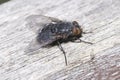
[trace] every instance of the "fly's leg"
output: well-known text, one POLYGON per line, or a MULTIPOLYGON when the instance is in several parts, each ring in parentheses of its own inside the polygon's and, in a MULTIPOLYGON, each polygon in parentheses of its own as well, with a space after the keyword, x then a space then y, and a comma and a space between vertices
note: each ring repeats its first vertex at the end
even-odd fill
POLYGON ((78 38, 79 41, 84 43, 91 44, 92 46, 93 43, 81 40, 82 39, 78 38))
MULTIPOLYGON (((77 39, 81 42, 83 42, 89 44, 93 44, 93 43, 81 40, 80 38, 77 39)), ((84 34, 88 34, 93 32, 81 32, 84 34)))
POLYGON ((88 34, 93 32, 81 32, 84 34, 88 34))
POLYGON ((66 54, 64 50, 59 41, 57 41, 59 49, 63 52, 65 59, 66 67, 68 65, 67 60, 66 54))
POLYGON ((76 37, 76 38, 70 41, 78 43, 82 42, 84 43, 91 44, 92 46, 93 43, 81 40, 81 39, 76 37), (80 41, 75 41, 75 39, 78 40, 80 41))

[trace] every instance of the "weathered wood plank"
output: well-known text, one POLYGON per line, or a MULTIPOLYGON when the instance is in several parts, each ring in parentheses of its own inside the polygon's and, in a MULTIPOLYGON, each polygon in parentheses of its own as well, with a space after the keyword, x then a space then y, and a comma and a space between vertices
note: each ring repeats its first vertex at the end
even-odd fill
POLYGON ((61 1, 55 0, 33 0, 13 0, 11 1, 0 5, 0 80, 45 80, 64 80, 62 79, 71 80, 89 80, 93 79, 98 80, 119 80, 120 78, 120 54, 119 56, 120 50, 120 0, 76 0, 59 0, 61 1), (94 33, 84 35, 81 39, 84 40, 89 41, 95 43, 92 45, 90 45, 82 43, 71 43, 73 42, 63 43, 62 45, 67 53, 68 62, 68 66, 65 66, 64 60, 64 56, 57 46, 48 49, 46 48, 41 49, 33 54, 34 55, 29 55, 23 52, 32 39, 34 38, 35 34, 31 31, 25 25, 26 23, 25 18, 32 14, 40 14, 54 17, 65 20, 77 20, 84 30, 85 31, 91 31, 94 33), (92 56, 93 57, 95 58, 91 60, 92 56))
POLYGON ((101 51, 100 54, 96 54, 94 59, 92 60, 91 60, 84 62, 79 61, 78 63, 80 64, 76 65, 70 66, 66 68, 59 71, 56 71, 55 73, 47 75, 47 78, 43 79, 46 80, 64 80, 62 79, 69 80, 119 80, 120 78, 120 65, 119 67, 120 61, 120 45, 115 45, 115 46, 109 49, 101 51))

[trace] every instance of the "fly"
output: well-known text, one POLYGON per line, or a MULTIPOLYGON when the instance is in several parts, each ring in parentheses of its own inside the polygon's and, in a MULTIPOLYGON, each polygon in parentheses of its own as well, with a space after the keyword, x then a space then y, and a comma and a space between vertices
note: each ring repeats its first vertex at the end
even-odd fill
POLYGON ((37 50, 43 47, 51 46, 54 45, 58 45, 59 49, 63 52, 65 58, 65 62, 67 66, 68 64, 66 54, 66 53, 61 45, 62 42, 65 42, 79 40, 80 42, 89 43, 87 44, 92 44, 91 42, 87 42, 80 39, 81 36, 82 38, 82 34, 85 34, 85 31, 84 33, 81 27, 78 23, 77 21, 73 21, 71 22, 67 21, 63 21, 56 18, 44 16, 42 15, 32 15, 26 18, 27 24, 28 27, 36 33, 36 38, 29 44, 27 52, 32 52, 37 50))

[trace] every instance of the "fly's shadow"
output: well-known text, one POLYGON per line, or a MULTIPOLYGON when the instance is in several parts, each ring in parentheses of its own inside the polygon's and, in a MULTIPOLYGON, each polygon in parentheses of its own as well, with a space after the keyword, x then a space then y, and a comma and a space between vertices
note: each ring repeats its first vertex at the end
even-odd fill
POLYGON ((84 33, 81 27, 78 23, 77 21, 73 21, 71 22, 67 21, 63 21, 56 18, 44 16, 42 15, 32 15, 26 18, 27 24, 25 25, 29 27, 28 28, 36 33, 36 35, 34 39, 33 41, 32 39, 32 41, 27 48, 28 49, 24 52, 30 53, 40 49, 41 48, 48 47, 56 45, 58 45, 59 48, 63 53, 65 57, 65 62, 67 66, 68 64, 66 54, 66 53, 61 45, 61 43, 70 41, 75 42, 75 40, 79 40, 79 42, 85 42, 83 43, 93 44, 90 42, 83 41, 79 38, 83 36, 81 35, 85 33, 85 31, 84 33))

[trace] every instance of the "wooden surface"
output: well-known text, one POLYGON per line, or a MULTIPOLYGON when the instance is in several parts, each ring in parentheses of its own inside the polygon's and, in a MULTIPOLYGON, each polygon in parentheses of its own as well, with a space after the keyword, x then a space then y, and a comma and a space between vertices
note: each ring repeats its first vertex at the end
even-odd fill
POLYGON ((64 0, 33 0, 12 0, 8 2, 1 5, 0 6, 0 80, 120 80, 120 0, 64 0), (78 21, 81 26, 82 26, 83 30, 87 32, 92 31, 92 33, 83 35, 82 40, 93 42, 95 44, 91 45, 82 43, 71 43, 73 42, 63 43, 62 45, 65 49, 68 61, 68 66, 65 66, 64 57, 64 56, 57 46, 56 46, 49 48, 44 48, 37 51, 33 54, 29 53, 27 54, 24 52, 26 48, 31 41, 33 39, 34 39, 35 34, 31 31, 25 25, 26 23, 25 18, 30 15, 32 15, 33 14, 40 14, 44 15, 58 18, 64 20, 72 21, 74 20, 78 21))

